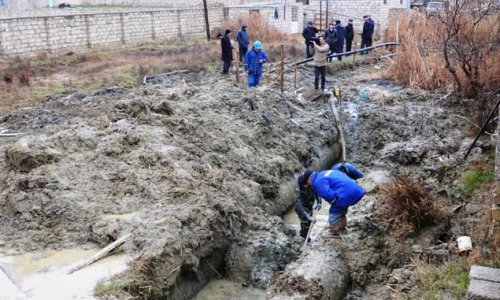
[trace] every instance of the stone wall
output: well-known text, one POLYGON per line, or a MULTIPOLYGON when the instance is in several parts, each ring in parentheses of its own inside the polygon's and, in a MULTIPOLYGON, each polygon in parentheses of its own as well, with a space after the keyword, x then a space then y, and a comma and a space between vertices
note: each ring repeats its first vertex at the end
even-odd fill
POLYGON ((231 19, 236 19, 241 18, 245 19, 249 17, 251 12, 259 14, 262 19, 272 26, 283 32, 289 33, 289 34, 302 32, 303 17, 304 13, 302 3, 288 3, 290 4, 274 3, 276 4, 262 5, 256 4, 250 5, 230 6, 226 7, 227 16, 231 19))
MULTIPOLYGON (((167 9, 141 10, 71 14, 51 16, 41 16, 10 18, 0 18, 0 54, 7 55, 13 55, 46 51, 50 53, 54 53, 72 50, 81 50, 95 48, 108 48, 118 45, 135 44, 143 42, 158 40, 167 40, 181 38, 204 38, 206 34, 203 9, 194 8, 192 9, 167 9)), ((220 27, 223 23, 223 6, 209 8, 209 19, 211 27, 220 27)))

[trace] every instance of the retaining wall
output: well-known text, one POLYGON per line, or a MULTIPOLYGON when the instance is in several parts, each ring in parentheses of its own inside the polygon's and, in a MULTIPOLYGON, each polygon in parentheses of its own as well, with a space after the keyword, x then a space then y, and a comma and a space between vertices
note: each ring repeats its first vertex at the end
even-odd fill
MULTIPOLYGON (((8 18, 0 18, 0 54, 7 55, 12 55, 45 51, 52 53, 62 52, 70 50, 81 50, 95 48, 107 48, 119 45, 131 44, 159 40, 168 40, 182 38, 205 38, 206 34, 203 9, 198 8, 190 9, 161 9, 118 11, 108 11, 92 13, 84 13, 49 16, 39 16, 8 18)), ((209 21, 211 27, 221 27, 224 21, 222 5, 209 8, 209 21)))

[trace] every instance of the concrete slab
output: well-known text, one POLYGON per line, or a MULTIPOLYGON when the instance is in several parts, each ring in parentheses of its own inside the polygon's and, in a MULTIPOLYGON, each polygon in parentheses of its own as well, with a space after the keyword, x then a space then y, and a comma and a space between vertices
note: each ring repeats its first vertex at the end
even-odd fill
POLYGON ((470 281, 467 296, 467 300, 500 300, 500 269, 491 268, 487 267, 476 266, 472 266, 469 275, 470 281))

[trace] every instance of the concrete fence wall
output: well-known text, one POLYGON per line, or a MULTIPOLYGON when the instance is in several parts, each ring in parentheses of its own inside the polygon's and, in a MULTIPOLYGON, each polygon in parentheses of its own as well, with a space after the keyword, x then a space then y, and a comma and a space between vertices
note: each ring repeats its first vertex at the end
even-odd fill
MULTIPOLYGON (((46 51, 50 53, 97 48, 107 48, 119 45, 134 44, 156 40, 161 41, 182 38, 204 38, 206 34, 203 9, 195 8, 191 9, 160 9, 150 10, 70 14, 58 16, 42 16, 7 18, 0 19, 0 55, 13 55, 46 51)), ((209 21, 211 27, 221 27, 224 21, 223 6, 209 8, 209 21)))

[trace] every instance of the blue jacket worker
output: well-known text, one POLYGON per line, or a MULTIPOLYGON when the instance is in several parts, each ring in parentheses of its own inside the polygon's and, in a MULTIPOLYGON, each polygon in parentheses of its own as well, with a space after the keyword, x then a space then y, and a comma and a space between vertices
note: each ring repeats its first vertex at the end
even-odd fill
POLYGON ((250 43, 250 38, 247 29, 248 25, 245 23, 243 23, 240 30, 238 31, 237 36, 237 41, 239 45, 239 61, 242 62, 248 51, 248 47, 250 43))
POLYGON ((344 173, 338 170, 328 170, 326 171, 309 173, 308 171, 304 172, 304 176, 310 174, 306 181, 305 187, 311 186, 318 197, 325 199, 330 204, 329 215, 330 230, 333 237, 338 236, 340 231, 345 229, 347 225, 346 215, 349 207, 360 201, 365 194, 365 190, 351 178, 344 173))
POLYGON ((300 237, 306 238, 311 225, 314 221, 312 216, 313 214, 313 207, 315 201, 317 204, 315 208, 316 210, 320 210, 322 206, 321 199, 317 197, 313 190, 310 186, 306 186, 306 179, 309 178, 312 173, 312 170, 308 170, 303 174, 298 177, 298 182, 297 186, 295 190, 295 210, 300 220, 300 237))
POLYGON ((334 170, 338 170, 344 173, 350 177, 352 179, 356 181, 364 177, 363 173, 356 168, 353 164, 346 162, 341 162, 343 163, 338 163, 334 165, 331 169, 334 170))
POLYGON ((259 41, 255 41, 252 49, 246 55, 244 60, 244 64, 245 70, 248 75, 248 87, 254 87, 259 85, 261 76, 263 72, 263 68, 262 65, 268 61, 268 57, 262 49, 262 43, 259 41))

